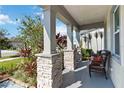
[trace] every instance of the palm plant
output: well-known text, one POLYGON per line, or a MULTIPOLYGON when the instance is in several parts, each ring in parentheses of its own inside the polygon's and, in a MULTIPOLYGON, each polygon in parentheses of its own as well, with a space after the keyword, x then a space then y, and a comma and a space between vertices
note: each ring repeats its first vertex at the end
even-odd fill
POLYGON ((99 32, 99 33, 101 40, 101 51, 102 49, 102 44, 103 32, 99 32))
POLYGON ((98 33, 96 31, 94 35, 96 39, 97 50, 98 52, 98 40, 97 42, 98 37, 98 33))
POLYGON ((86 48, 87 36, 86 35, 84 36, 85 48, 86 48))
POLYGON ((89 32, 88 36, 88 40, 89 40, 88 44, 90 44, 92 50, 91 38, 92 40, 92 36, 89 32))

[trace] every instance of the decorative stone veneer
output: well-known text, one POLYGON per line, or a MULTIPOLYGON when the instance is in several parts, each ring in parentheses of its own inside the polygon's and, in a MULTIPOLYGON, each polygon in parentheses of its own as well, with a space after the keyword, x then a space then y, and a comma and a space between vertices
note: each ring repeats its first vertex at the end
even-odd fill
POLYGON ((62 57, 61 55, 57 53, 58 54, 47 54, 49 55, 42 54, 36 55, 38 56, 37 61, 37 87, 40 88, 57 88, 61 86, 62 82, 62 57))
POLYGON ((66 69, 73 70, 75 69, 77 65, 76 61, 77 59, 76 60, 77 51, 75 50, 68 50, 64 51, 64 66, 66 69))

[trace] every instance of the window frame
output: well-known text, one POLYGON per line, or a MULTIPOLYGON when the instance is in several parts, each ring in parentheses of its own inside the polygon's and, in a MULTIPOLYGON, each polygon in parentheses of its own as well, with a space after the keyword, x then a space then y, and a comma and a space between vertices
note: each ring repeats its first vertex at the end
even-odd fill
POLYGON ((120 58, 120 9, 119 5, 115 7, 113 13, 113 54, 118 58, 120 58), (115 35, 118 34, 119 32, 119 53, 118 55, 115 51, 115 35), (117 31, 114 30, 116 30, 115 25, 115 13, 117 10, 118 8, 119 10, 119 27, 117 31))

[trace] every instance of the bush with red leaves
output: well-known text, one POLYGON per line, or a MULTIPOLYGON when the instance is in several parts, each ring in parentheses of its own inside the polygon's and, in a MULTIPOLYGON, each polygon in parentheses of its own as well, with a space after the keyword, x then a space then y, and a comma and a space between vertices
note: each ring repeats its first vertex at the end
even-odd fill
POLYGON ((58 47, 62 49, 67 46, 67 36, 63 35, 64 36, 60 35, 60 34, 59 32, 56 36, 57 43, 58 47))

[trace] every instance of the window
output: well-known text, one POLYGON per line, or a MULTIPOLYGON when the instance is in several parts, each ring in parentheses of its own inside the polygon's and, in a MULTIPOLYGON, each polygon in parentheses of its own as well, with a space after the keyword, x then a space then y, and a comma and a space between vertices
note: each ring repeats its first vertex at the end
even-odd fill
POLYGON ((113 25, 114 29, 114 35, 113 33, 114 37, 114 51, 115 55, 120 56, 120 22, 119 15, 120 17, 119 12, 119 6, 117 6, 114 11, 113 15, 114 27, 113 25))

